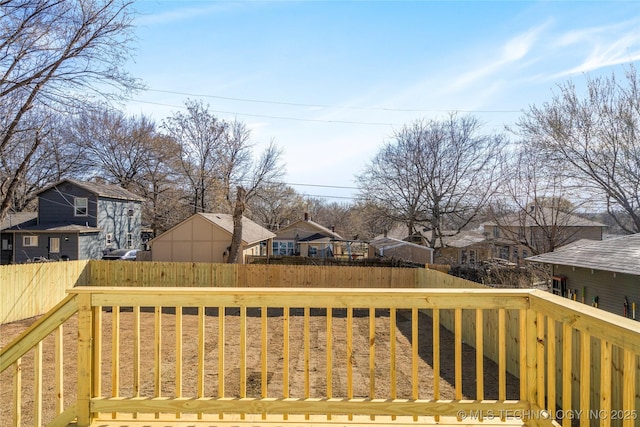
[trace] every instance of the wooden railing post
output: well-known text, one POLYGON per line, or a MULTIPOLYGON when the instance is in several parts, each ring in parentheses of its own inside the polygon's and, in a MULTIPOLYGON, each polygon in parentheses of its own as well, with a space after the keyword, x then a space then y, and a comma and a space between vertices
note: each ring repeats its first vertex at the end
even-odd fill
MULTIPOLYGON (((542 391, 538 389, 538 362, 537 358, 538 354, 538 331, 537 322, 538 320, 536 311, 528 308, 526 312, 526 394, 525 399, 528 401, 530 409, 534 407, 538 400, 538 393, 542 391)), ((534 416, 527 421, 533 425, 537 425, 538 418, 534 416)))
POLYGON ((93 313, 91 305, 91 294, 87 293, 80 293, 78 296, 78 368, 77 391, 77 427, 88 427, 92 420, 90 408, 93 377, 93 344, 92 340, 93 326, 93 313))

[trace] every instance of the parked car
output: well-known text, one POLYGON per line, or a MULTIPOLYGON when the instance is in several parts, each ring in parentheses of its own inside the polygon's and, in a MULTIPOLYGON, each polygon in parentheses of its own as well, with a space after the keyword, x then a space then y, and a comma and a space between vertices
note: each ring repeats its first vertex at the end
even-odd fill
POLYGON ((106 254, 101 258, 104 260, 132 260, 132 261, 136 260, 136 256, 138 251, 137 249, 117 249, 106 254))

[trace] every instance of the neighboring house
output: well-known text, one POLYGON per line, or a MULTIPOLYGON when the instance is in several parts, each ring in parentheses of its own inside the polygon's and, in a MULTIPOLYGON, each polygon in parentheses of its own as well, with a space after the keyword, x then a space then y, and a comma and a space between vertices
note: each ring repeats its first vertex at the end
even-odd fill
POLYGON ((342 244, 343 239, 340 235, 329 229, 312 221, 306 212, 303 220, 297 221, 277 231, 272 246, 272 256, 284 255, 308 257, 331 257, 344 253, 344 248, 342 244))
POLYGON ((535 253, 543 253, 579 240, 586 239, 594 241, 602 241, 605 225, 573 214, 560 212, 545 208, 540 208, 537 221, 530 215, 507 215, 495 221, 484 223, 476 230, 465 230, 456 235, 443 238, 444 246, 438 247, 436 253, 436 263, 466 265, 476 265, 494 259, 499 259, 511 262, 518 265, 523 265, 526 258, 535 253), (554 225, 541 225, 546 223, 551 224, 551 220, 547 218, 555 214, 554 225))
MULTIPOLYGON (((213 213, 197 213, 188 218, 150 241, 152 261, 221 263, 226 262, 228 256, 234 229, 233 217, 227 214, 213 213)), ((242 221, 241 255, 238 261, 245 264, 245 256, 253 256, 266 255, 270 241, 276 235, 265 228, 244 217, 242 221)))
POLYGON ((0 265, 4 265, 12 263, 14 258, 14 243, 15 234, 7 230, 14 228, 19 229, 26 227, 30 227, 37 224, 37 212, 21 212, 10 214, 0 223, 0 265))
POLYGON ((368 258, 379 257, 385 259, 395 259, 420 264, 433 264, 433 256, 434 250, 425 246, 390 237, 382 236, 375 239, 369 242, 369 247, 368 258))
POLYGON ((84 259, 100 259, 104 253, 117 249, 128 248, 140 248, 141 224, 141 206, 142 198, 118 186, 65 179, 38 192, 38 209, 36 221, 27 225, 15 225, 3 231, 3 236, 8 233, 12 234, 13 243, 10 263, 21 263, 40 258, 52 260, 67 259, 73 260, 84 259))
POLYGON ((569 245, 552 252, 527 258, 527 261, 548 264, 552 271, 552 292, 559 295, 592 305, 596 305, 603 310, 628 317, 633 317, 635 311, 635 320, 640 320, 640 233, 631 235, 616 237, 600 241, 592 241, 586 240, 569 245))

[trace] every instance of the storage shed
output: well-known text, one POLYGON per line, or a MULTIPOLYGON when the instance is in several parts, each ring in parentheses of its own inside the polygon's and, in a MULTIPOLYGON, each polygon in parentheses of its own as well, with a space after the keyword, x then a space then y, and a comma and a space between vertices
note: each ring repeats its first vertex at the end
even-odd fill
MULTIPOLYGON (((150 241, 152 261, 179 262, 196 262, 219 263, 226 262, 233 233, 233 217, 227 214, 215 213, 197 213, 150 241)), ((244 263, 247 255, 267 255, 266 251, 271 246, 270 241, 276 236, 272 232, 243 216, 243 226, 240 263, 244 263)))

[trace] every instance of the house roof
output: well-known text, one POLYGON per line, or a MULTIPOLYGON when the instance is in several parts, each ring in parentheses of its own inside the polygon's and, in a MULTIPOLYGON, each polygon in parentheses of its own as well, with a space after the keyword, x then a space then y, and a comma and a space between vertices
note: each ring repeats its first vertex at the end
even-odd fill
POLYGON ((28 233, 41 232, 72 233, 92 233, 102 231, 98 228, 75 224, 62 223, 51 225, 53 224, 39 225, 40 224, 22 227, 13 227, 7 231, 19 233, 22 232, 28 233))
POLYGON ((559 211, 548 207, 536 208, 535 214, 525 213, 514 213, 503 216, 496 221, 489 221, 484 224, 489 225, 499 225, 503 227, 518 227, 523 226, 528 227, 532 227, 555 224, 564 227, 607 227, 605 224, 585 218, 576 214, 559 211))
POLYGON ((403 246, 414 248, 421 250, 428 251, 433 251, 433 249, 425 246, 390 237, 379 237, 369 242, 369 245, 373 246, 380 249, 390 249, 403 246))
POLYGON ((585 241, 580 244, 574 244, 549 253, 534 256, 526 258, 527 261, 570 266, 636 275, 640 275, 640 233, 597 241, 585 241))
POLYGON ((299 220, 295 222, 279 230, 278 230, 277 234, 280 234, 287 230, 298 226, 298 224, 305 224, 309 225, 317 230, 321 234, 327 237, 332 237, 330 238, 342 240, 343 237, 327 228, 311 220, 299 220))
POLYGON ((20 212, 16 213, 8 214, 6 218, 0 222, 0 230, 4 230, 14 228, 14 229, 23 227, 35 224, 35 220, 37 219, 37 212, 20 212))
POLYGON ((90 192, 98 196, 108 198, 124 200, 139 201, 144 201, 145 199, 117 185, 103 184, 94 182, 80 181, 67 178, 46 187, 37 193, 40 194, 51 189, 59 186, 66 182, 90 192))

